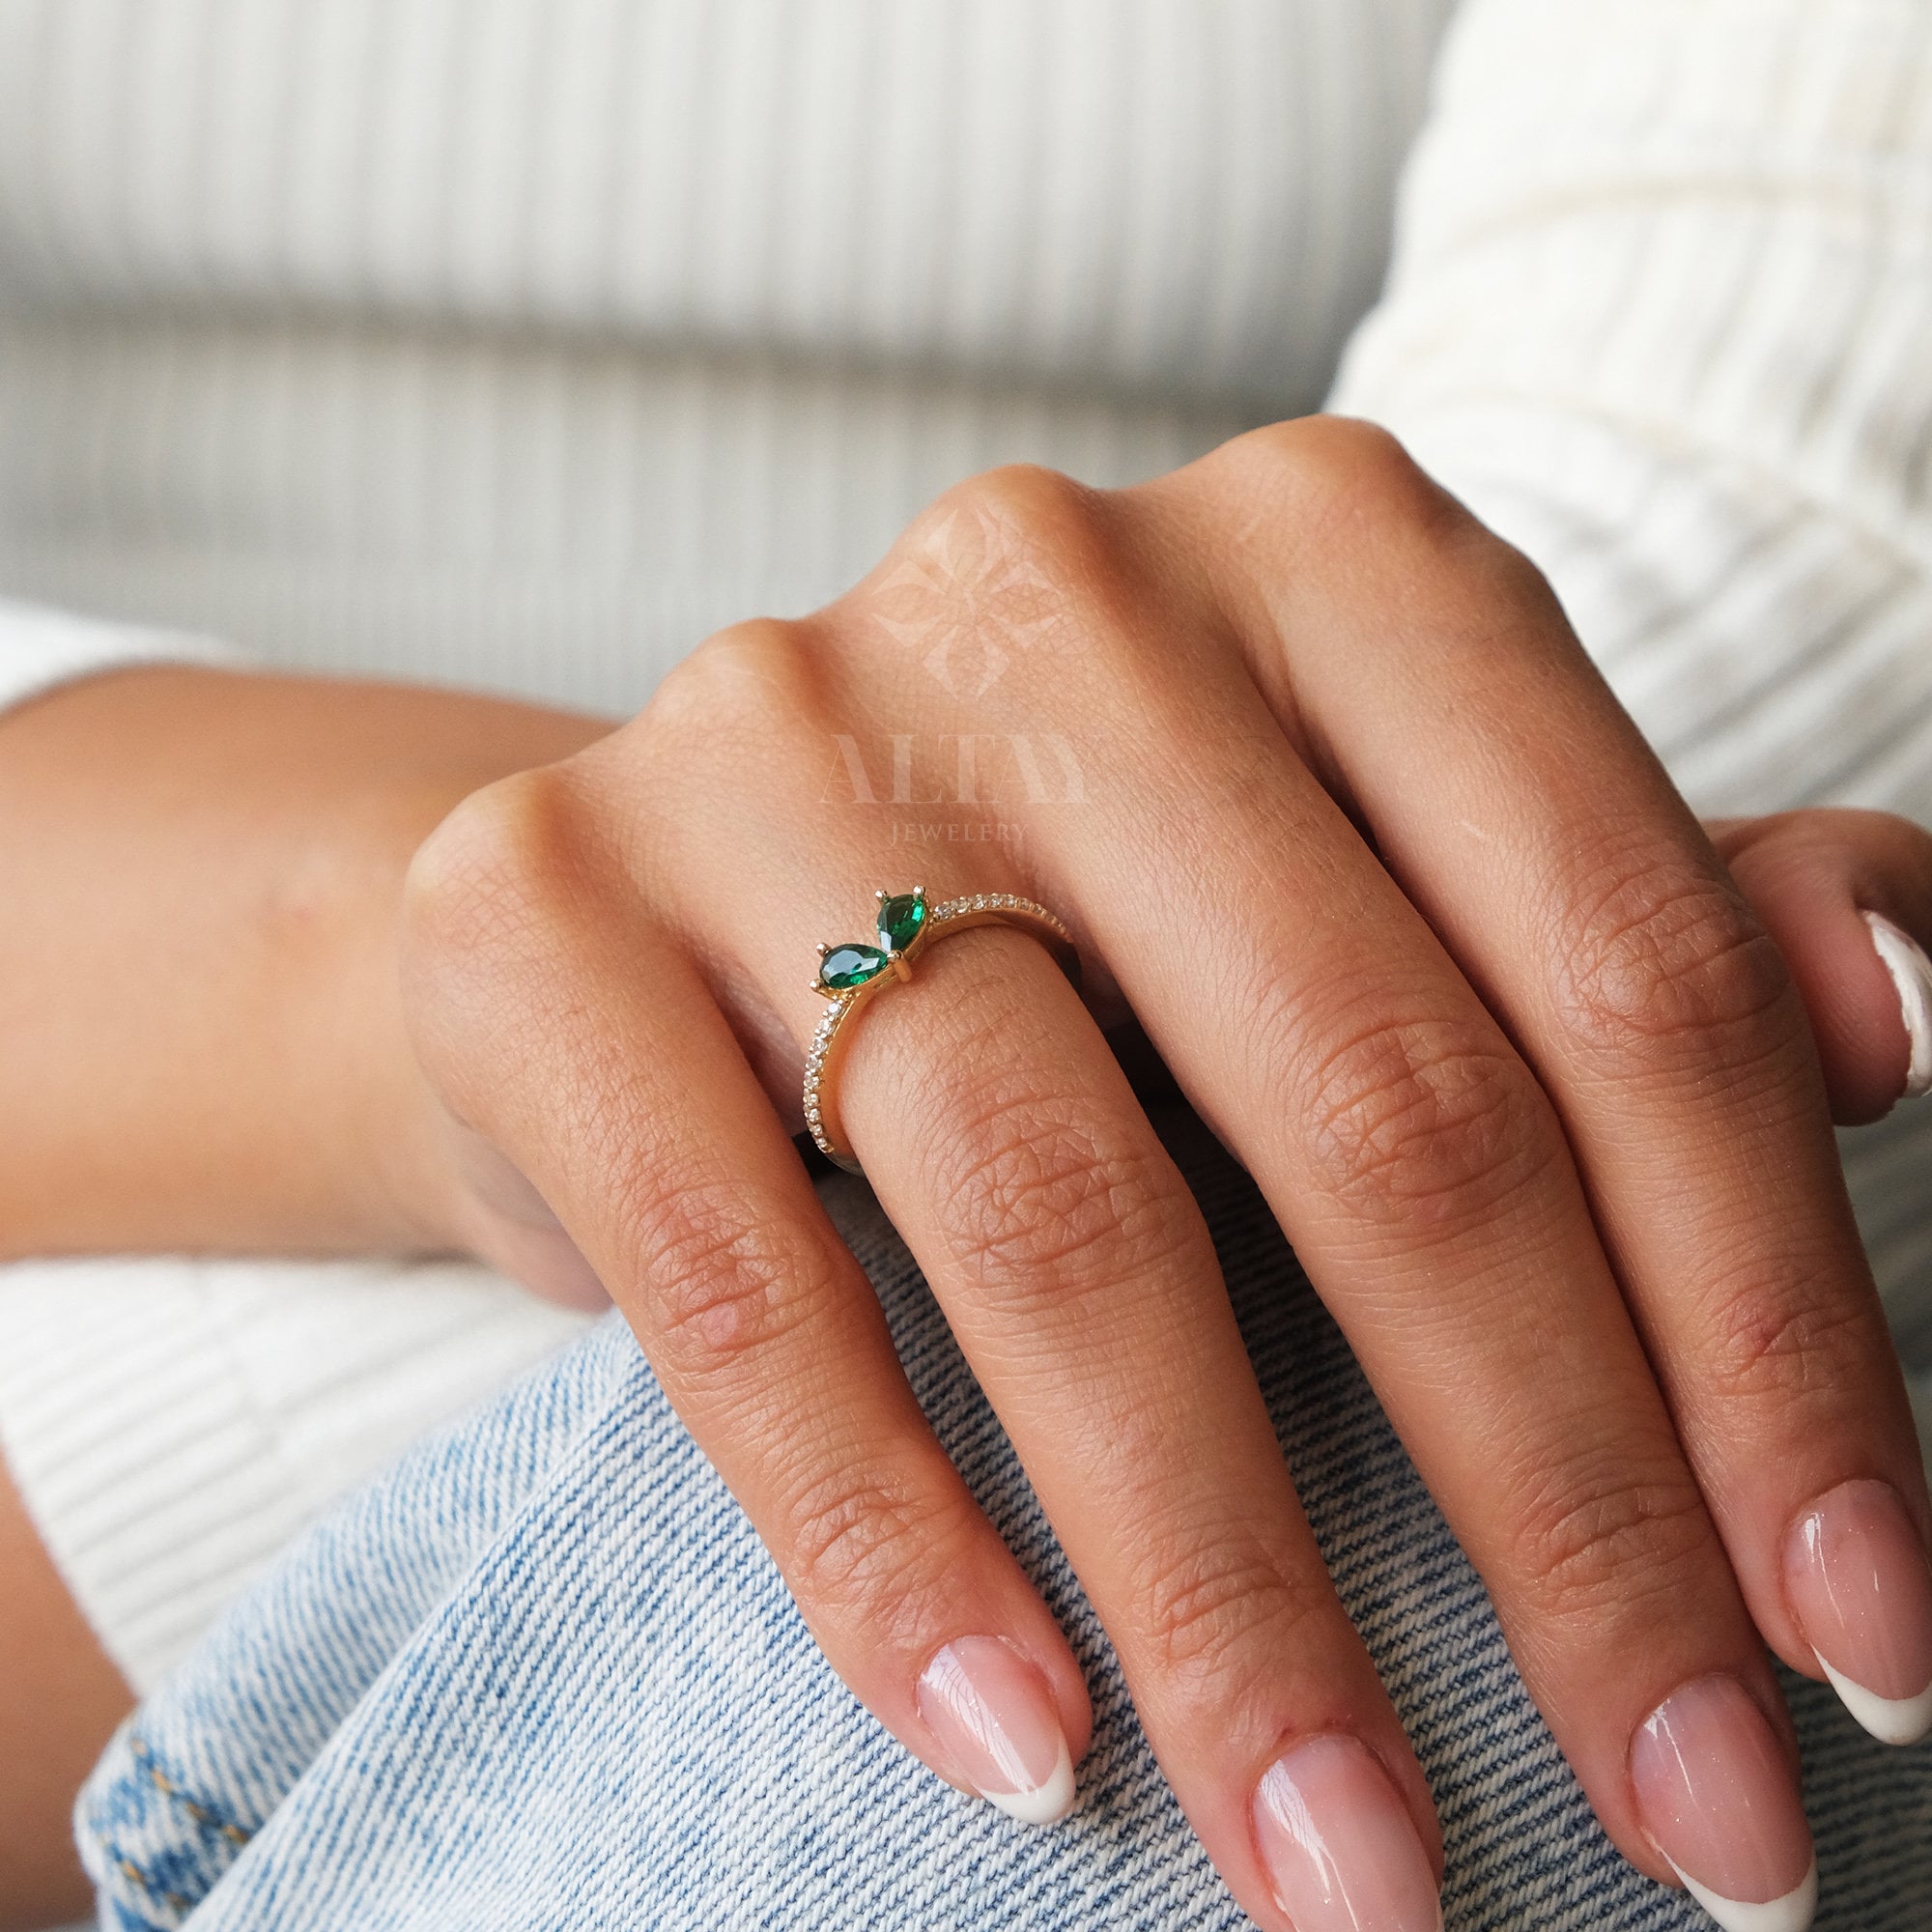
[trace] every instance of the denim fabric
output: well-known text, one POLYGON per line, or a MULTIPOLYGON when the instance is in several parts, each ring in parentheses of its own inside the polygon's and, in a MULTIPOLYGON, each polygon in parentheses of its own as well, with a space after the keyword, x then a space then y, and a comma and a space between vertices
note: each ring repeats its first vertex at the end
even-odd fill
MULTIPOLYGON (((862 1186, 837 1179, 825 1194, 886 1304, 911 1377, 949 1449, 1068 1630, 1093 1688, 1097 1725, 1074 1817, 1035 1831, 940 1784, 885 1735, 823 1665, 761 1547, 674 1417, 628 1333, 613 1318, 469 1421, 426 1443, 312 1531, 120 1733, 81 1799, 77 1825, 106 1927, 232 1932, 415 1932, 921 1928, 921 1932, 1203 1932, 1245 1923, 1197 1848, 1151 1761, 1110 1650, 921 1279, 862 1186)), ((1196 1128, 1180 1125, 1174 1141, 1208 1213, 1261 1378, 1329 1562, 1427 1766, 1447 1834, 1449 1932, 1664 1932, 1707 1923, 1693 1904, 1632 1870, 1605 1840, 1520 1684, 1484 1594, 1248 1181, 1196 1128)), ((1823 1688, 1790 1678, 1820 1847, 1824 1928, 1914 1932, 1932 1924, 1932 1750, 1890 1753, 1859 1731, 1823 1688)))

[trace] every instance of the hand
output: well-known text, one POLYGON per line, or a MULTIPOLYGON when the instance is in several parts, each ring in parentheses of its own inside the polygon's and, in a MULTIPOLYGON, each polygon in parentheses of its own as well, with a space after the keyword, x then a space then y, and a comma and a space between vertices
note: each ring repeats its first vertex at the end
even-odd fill
MULTIPOLYGON (((530 1280, 609 1286, 681 1413, 757 1525, 828 1658, 883 1722, 940 1774, 1040 1818, 1065 1803, 1091 1719, 1064 1637, 940 1451, 911 1397, 866 1279, 835 1236, 793 1148, 815 943, 859 933, 877 887, 1022 893, 1063 912, 1078 933, 1090 1006, 1030 938, 987 928, 940 943, 861 1020, 842 1081, 843 1119, 879 1196, 920 1262, 1107 1628, 1174 1790, 1239 1901, 1264 1927, 1433 1926, 1440 1844, 1417 1763, 1325 1576, 1242 1351, 1203 1223, 1100 1033, 1130 1008, 1199 1110, 1255 1176, 1492 1592, 1523 1676, 1614 1839, 1648 1873, 1756 1904, 1800 1890, 1810 1863, 1790 1731, 1760 1639, 1801 1672, 1828 1659, 1899 1715, 1932 1670, 1926 1493, 1899 1376, 1842 1189, 1807 1012, 1779 949, 1582 654, 1543 581, 1366 426, 1318 418, 1250 435, 1179 473, 1117 494, 1017 470, 965 484, 920 519, 871 578, 810 619, 740 625, 700 646, 634 723, 570 759, 477 793, 424 845, 411 875, 405 998, 420 1062, 466 1137, 448 1211, 455 1236, 530 1280)), ((1905 1026, 1858 906, 1932 935, 1932 840, 1894 821, 1833 815, 1723 833, 1810 990, 1847 1106, 1875 1112, 1904 1085, 1905 1026)))

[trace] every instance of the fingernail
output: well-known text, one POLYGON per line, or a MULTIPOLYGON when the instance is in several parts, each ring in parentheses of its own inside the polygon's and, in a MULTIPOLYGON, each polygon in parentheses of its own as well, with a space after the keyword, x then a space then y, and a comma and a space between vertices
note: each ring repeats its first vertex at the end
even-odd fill
POLYGON ((1788 1538, 1784 1559, 1788 1596, 1804 1634, 1851 1715, 1879 1740, 1897 1746, 1913 1745, 1932 1733, 1932 1563, 1900 1496, 1888 1483, 1859 1479, 1833 1490, 1798 1520, 1788 1538))
POLYGON ((1298 1932, 1440 1932, 1442 1918, 1437 1882, 1406 1807, 1378 1760, 1356 1738, 1325 1734, 1299 1744, 1272 1764, 1260 1782, 1253 1807, 1258 1847, 1280 1905, 1298 1932))
POLYGON ((1633 1747, 1632 1773, 1639 1811, 1647 1833, 1699 1903, 1726 1932, 1807 1932, 1816 1908, 1817 1885, 1815 1859, 1797 1783, 1769 1720, 1736 1679, 1713 1675, 1681 1687, 1640 1726, 1633 1747))
POLYGON ((1052 1697, 1042 1675, 1003 1638, 970 1635, 948 1645, 933 1658, 919 1680, 916 1696, 922 1715, 962 1776, 990 1803, 1020 1821, 1042 1826, 1064 1817, 1074 1805, 1075 1784, 1069 1748, 1052 1697))
POLYGON ((1917 1098, 1932 1093, 1932 960, 1916 941, 1882 915, 1867 911, 1862 914, 1880 957, 1889 973, 1899 995, 1903 1021, 1910 1044, 1910 1057, 1902 1097, 1917 1098))

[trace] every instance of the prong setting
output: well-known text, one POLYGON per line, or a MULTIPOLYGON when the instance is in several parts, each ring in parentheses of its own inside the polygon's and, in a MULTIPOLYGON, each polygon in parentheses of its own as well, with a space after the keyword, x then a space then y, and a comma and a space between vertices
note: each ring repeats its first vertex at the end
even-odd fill
POLYGON ((1038 902, 1014 894, 977 894, 928 906, 924 885, 901 895, 876 891, 880 946, 819 947, 821 960, 836 953, 853 970, 841 973, 839 985, 826 985, 823 974, 811 985, 826 1003, 808 1048, 803 1096, 806 1123, 817 1147, 838 1166, 858 1174, 860 1165, 844 1143, 837 1110, 835 1044, 841 1028, 887 981, 913 980, 916 957, 925 947, 953 930, 981 923, 1010 924, 1050 946, 1070 973, 1078 973, 1071 933, 1063 921, 1038 902))

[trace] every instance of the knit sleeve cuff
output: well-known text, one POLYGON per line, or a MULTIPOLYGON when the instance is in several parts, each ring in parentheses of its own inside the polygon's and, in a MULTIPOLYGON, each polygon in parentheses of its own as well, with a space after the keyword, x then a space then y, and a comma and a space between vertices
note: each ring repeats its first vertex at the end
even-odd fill
POLYGON ((104 1258, 18 1263, 0 1269, 0 1453, 56 1567, 130 1687, 143 1695, 316 1514, 428 1430, 469 1406, 582 1330, 585 1318, 541 1303, 506 1280, 466 1264, 104 1258))
POLYGON ((0 712, 59 686, 104 671, 138 665, 177 663, 236 667, 245 662, 239 653, 213 639, 190 634, 133 626, 0 599, 0 712))

